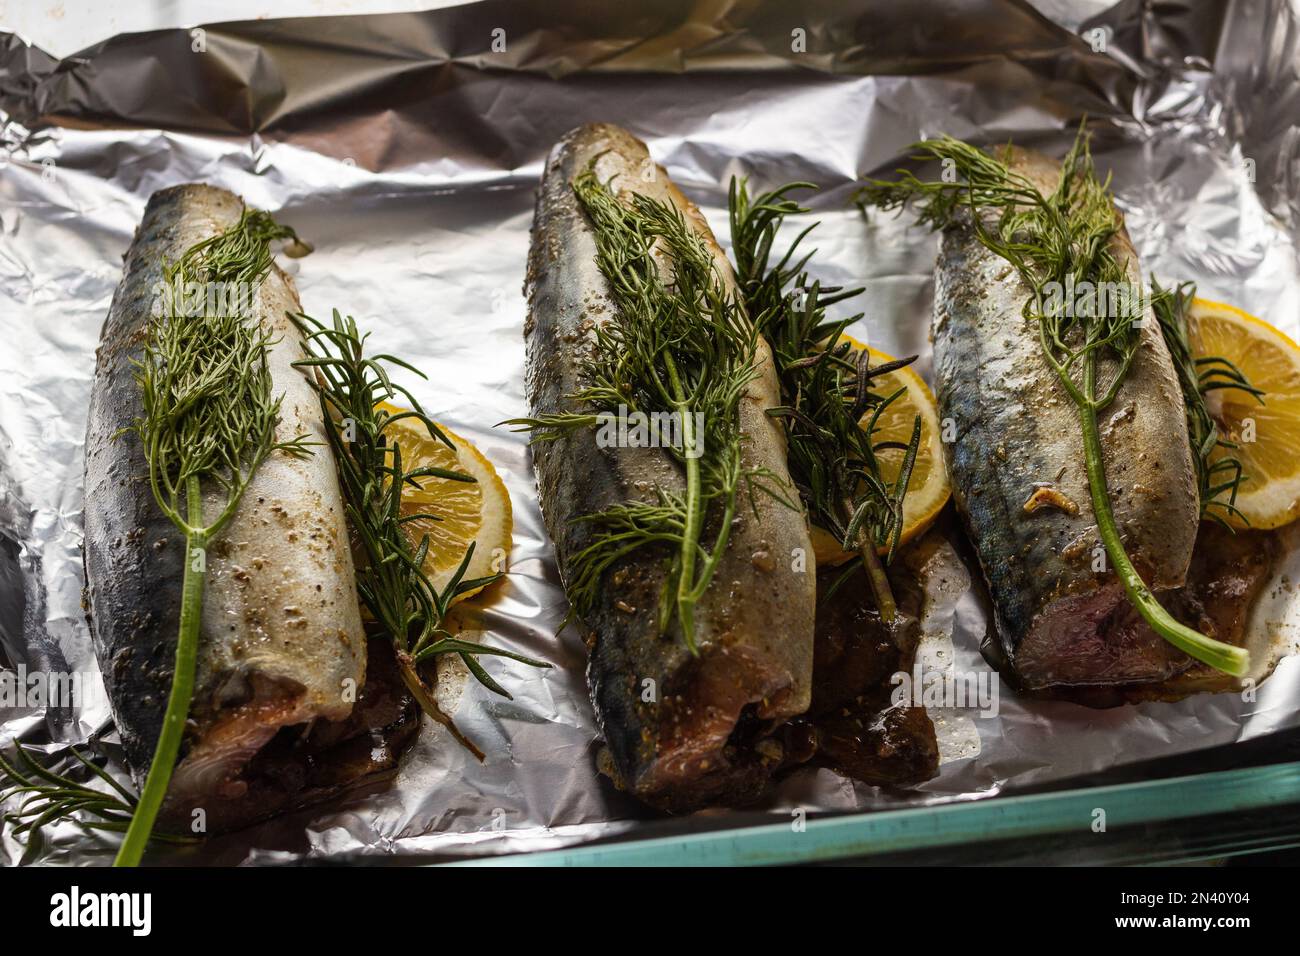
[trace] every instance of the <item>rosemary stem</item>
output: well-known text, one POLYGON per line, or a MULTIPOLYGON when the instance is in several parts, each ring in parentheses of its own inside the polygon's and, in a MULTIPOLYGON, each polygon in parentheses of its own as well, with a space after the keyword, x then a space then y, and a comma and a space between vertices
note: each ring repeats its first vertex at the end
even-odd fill
POLYGON ((454 738, 472 754, 481 764, 485 759, 484 752, 463 735, 450 716, 445 713, 429 693, 417 670, 417 665, 413 657, 394 643, 394 649, 403 681, 423 712, 427 714, 447 728, 454 738))
POLYGON ((158 741, 140 798, 113 866, 132 867, 139 864, 167 791, 180 749, 194 687, 205 578, 205 561, 194 559, 195 551, 205 549, 209 534, 203 526, 200 478, 191 474, 186 481, 187 526, 179 628, 173 679, 158 741))
POLYGON ((1085 357, 1084 386, 1086 400, 1079 404, 1079 410, 1091 499, 1100 537, 1116 573, 1125 587, 1129 600, 1143 618, 1161 637, 1191 656, 1217 669, 1238 677, 1245 675, 1250 669, 1250 654, 1244 649, 1214 640, 1176 621, 1156 599, 1135 568, 1126 552, 1112 511, 1104 465, 1096 408, 1093 398, 1095 390, 1095 353, 1090 350, 1085 357))
POLYGON ((693 614, 698 595, 695 585, 695 558, 702 529, 704 504, 701 492, 700 470, 696 444, 699 439, 695 432, 694 416, 690 414, 677 366, 669 350, 662 354, 668 376, 674 405, 681 425, 683 441, 683 455, 686 480, 685 524, 680 549, 680 573, 677 584, 679 618, 687 644, 692 654, 699 654, 694 634, 693 614))
POLYGON ((872 535, 859 532, 860 552, 881 620, 886 624, 892 623, 896 616, 897 608, 887 574, 877 552, 872 535))

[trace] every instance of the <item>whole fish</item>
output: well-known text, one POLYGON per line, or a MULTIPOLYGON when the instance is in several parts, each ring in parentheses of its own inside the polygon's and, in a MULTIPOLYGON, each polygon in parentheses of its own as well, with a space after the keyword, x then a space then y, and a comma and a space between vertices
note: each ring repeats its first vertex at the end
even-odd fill
MULTIPOLYGON (((940 416, 955 424, 955 440, 944 445, 957 503, 967 525, 992 597, 999 651, 1026 688, 1156 682, 1183 672, 1193 661, 1150 629, 1130 606, 1120 580, 1106 565, 1090 498, 1078 412, 1045 358, 1036 323, 1021 312, 1032 292, 1011 264, 981 245, 968 221, 944 230, 937 263, 933 340, 940 416)), ((1113 404, 1101 414, 1104 461, 1116 517, 1127 551, 1146 582, 1157 592, 1180 587, 1186 579, 1197 531, 1199 503, 1179 384, 1157 321, 1147 308, 1137 354, 1113 404)), ((1015 149, 1009 165, 1029 177, 1045 195, 1056 187, 1060 165, 1041 154, 1015 149)), ((1134 285, 1142 279, 1138 259, 1123 228, 1111 248, 1134 285)))
MULTIPOLYGON (((595 709, 607 746, 602 763, 617 784, 648 803, 670 811, 685 811, 713 802, 741 802, 758 794, 782 758, 781 743, 766 734, 775 724, 808 708, 811 689, 816 568, 803 512, 760 493, 739 507, 726 551, 695 616, 699 657, 691 655, 676 620, 661 633, 658 613, 668 551, 656 545, 634 551, 607 570, 597 604, 584 620, 590 651, 588 678, 595 709), (791 570, 802 557, 808 570, 791 570)), ((547 162, 536 209, 528 270, 528 390, 533 416, 576 411, 570 397, 583 386, 583 360, 594 343, 594 330, 618 308, 597 263, 594 232, 574 193, 572 183, 594 160, 596 177, 622 199, 638 192, 676 206, 711 250, 721 281, 735 292, 733 272, 699 211, 652 161, 644 144, 618 127, 596 123, 571 131, 555 146, 547 162)), ((631 499, 654 501, 655 489, 678 492, 685 486, 682 471, 664 448, 599 448, 594 428, 533 446, 543 514, 565 577, 573 559, 591 540, 591 528, 573 519, 631 499)), ((745 390, 739 414, 744 468, 765 468, 788 484, 784 435, 765 410, 781 403, 769 346, 760 339, 755 358, 758 373, 745 390)))
MULTIPOLYGON (((298 334, 286 316, 301 309, 290 279, 275 267, 257 289, 251 316, 274 334, 268 357, 274 395, 283 395, 276 441, 304 436, 317 443, 305 458, 274 452, 254 473, 231 521, 208 549, 196 680, 187 733, 163 813, 168 821, 188 827, 193 810, 203 809, 209 830, 234 827, 312 798, 344 782, 338 778, 384 769, 395 760, 395 748, 375 745, 362 760, 346 748, 348 774, 326 757, 329 751, 370 730, 359 717, 377 715, 393 732, 408 736, 413 722, 400 694, 367 684, 367 644, 360 615, 342 498, 316 395, 293 361, 304 357, 298 334)), ((185 556, 185 539, 155 503, 142 444, 131 427, 142 414, 141 392, 134 375, 152 312, 157 309, 165 265, 179 260, 188 248, 236 224, 244 207, 237 195, 205 185, 186 185, 159 191, 150 198, 102 332, 88 418, 85 463, 85 556, 89 610, 97 655, 129 766, 139 783, 149 767, 171 685, 185 556)), ((217 496, 207 488, 205 514, 218 513, 217 496)))

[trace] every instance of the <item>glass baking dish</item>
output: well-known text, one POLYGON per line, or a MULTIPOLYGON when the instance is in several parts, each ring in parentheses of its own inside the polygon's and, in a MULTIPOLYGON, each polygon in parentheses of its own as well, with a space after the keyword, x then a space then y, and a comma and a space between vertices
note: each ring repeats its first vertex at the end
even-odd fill
POLYGON ((1115 769, 1102 774, 1060 782, 1047 792, 1026 792, 925 807, 823 816, 810 820, 755 823, 752 816, 735 825, 717 827, 715 820, 701 817, 649 826, 652 836, 604 841, 572 848, 463 861, 455 865, 556 866, 746 866, 860 862, 878 864, 1176 864, 1266 853, 1300 847, 1300 758, 1300 734, 1285 731, 1256 741, 1115 769), (1199 764, 1201 772, 1178 772, 1199 764))

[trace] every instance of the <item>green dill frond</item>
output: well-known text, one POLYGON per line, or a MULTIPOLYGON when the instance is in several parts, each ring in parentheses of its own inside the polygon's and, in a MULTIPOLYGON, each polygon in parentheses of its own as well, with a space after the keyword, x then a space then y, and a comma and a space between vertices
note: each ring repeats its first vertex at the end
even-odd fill
POLYGON ((1112 250, 1112 241, 1123 225, 1110 196, 1109 179, 1099 180, 1092 160, 1086 130, 1082 127, 1063 161, 1055 189, 1046 195, 1000 157, 948 136, 915 144, 915 159, 937 161, 949 173, 939 180, 925 181, 902 169, 896 181, 873 180, 860 189, 855 199, 861 208, 899 209, 911 204, 921 223, 938 230, 956 225, 971 228, 981 244, 1013 265, 1032 291, 1024 306, 1025 316, 1040 329, 1046 356, 1075 402, 1086 402, 1099 411, 1111 403, 1128 371, 1140 341, 1139 316, 1125 309, 1096 308, 1088 315, 1046 308, 1053 283, 1068 290, 1086 282, 1102 288, 1127 286, 1130 278, 1112 250), (1101 380, 1087 387, 1083 379, 1086 367, 1092 367, 1101 380))
POLYGON ((144 411, 133 427, 144 447, 155 497, 165 514, 182 531, 201 529, 213 538, 231 517, 251 476, 270 454, 278 450, 295 455, 308 454, 306 435, 279 443, 274 439, 282 397, 274 395, 266 355, 275 340, 270 332, 241 312, 228 308, 232 300, 217 296, 218 308, 211 308, 212 296, 200 295, 195 302, 187 289, 236 288, 255 290, 272 268, 271 241, 298 238, 291 228, 278 226, 266 212, 245 208, 236 225, 189 248, 176 263, 164 267, 166 312, 149 322, 143 355, 134 363, 144 411), (184 499, 191 478, 220 489, 224 500, 219 513, 191 526, 184 499))

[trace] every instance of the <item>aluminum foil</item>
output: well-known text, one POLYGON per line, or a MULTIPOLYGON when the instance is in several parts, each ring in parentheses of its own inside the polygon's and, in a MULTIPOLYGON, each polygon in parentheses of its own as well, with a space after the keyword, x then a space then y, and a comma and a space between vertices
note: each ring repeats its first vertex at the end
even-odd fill
MULTIPOLYGON (((82 444, 95 347, 131 236, 152 190, 192 180, 225 186, 295 227, 317 251, 290 264, 308 312, 347 311, 373 331, 375 344, 424 368, 429 380, 404 379, 434 416, 477 443, 502 473, 513 498, 517 528, 508 580, 472 617, 485 639, 556 664, 542 675, 495 657, 484 665, 515 693, 509 703, 468 682, 459 691, 456 720, 489 754, 481 766, 429 724, 391 782, 162 858, 211 864, 412 854, 431 859, 555 847, 614 833, 655 830, 655 820, 595 774, 596 735, 577 636, 556 633, 567 606, 539 514, 525 440, 493 424, 525 412, 522 280, 535 190, 546 151, 568 127, 596 119, 627 125, 705 212, 726 244, 725 184, 736 173, 762 188, 793 179, 815 181, 817 271, 824 282, 865 285, 853 334, 893 354, 917 352, 928 376, 934 240, 905 217, 861 216, 845 207, 860 176, 893 168, 914 139, 942 132, 983 142, 1015 141, 1061 155, 1085 113, 1146 268, 1164 280, 1195 279, 1206 296, 1238 304, 1295 335, 1300 329, 1300 153, 1297 10, 1283 1, 1093 5, 1005 0, 804 3, 622 3, 595 10, 569 0, 537 5, 507 0, 412 14, 248 22, 116 37, 62 61, 0 33, 0 649, 9 669, 66 669, 85 678, 75 708, 30 705, 0 712, 0 747, 16 738, 53 755, 110 724, 81 604, 82 444)), ((796 773, 774 791, 768 812, 852 810, 985 797, 1010 787, 1256 736, 1300 723, 1300 658, 1285 658, 1252 699, 1225 694, 1105 710, 1018 700, 1004 688, 993 716, 976 707, 933 709, 944 753, 940 776, 913 793, 883 792, 813 769, 796 773)), ((942 527, 909 558, 927 588, 924 655, 929 667, 989 675, 977 648, 987 622, 985 602, 942 527)), ((1294 650, 1299 618, 1290 558, 1262 601, 1252 626, 1256 637, 1294 650)), ((67 826, 56 832, 48 860, 103 864, 112 847, 67 826)), ((16 862, 22 849, 5 835, 0 860, 16 862)), ((727 822, 726 812, 701 814, 700 828, 727 822)))

